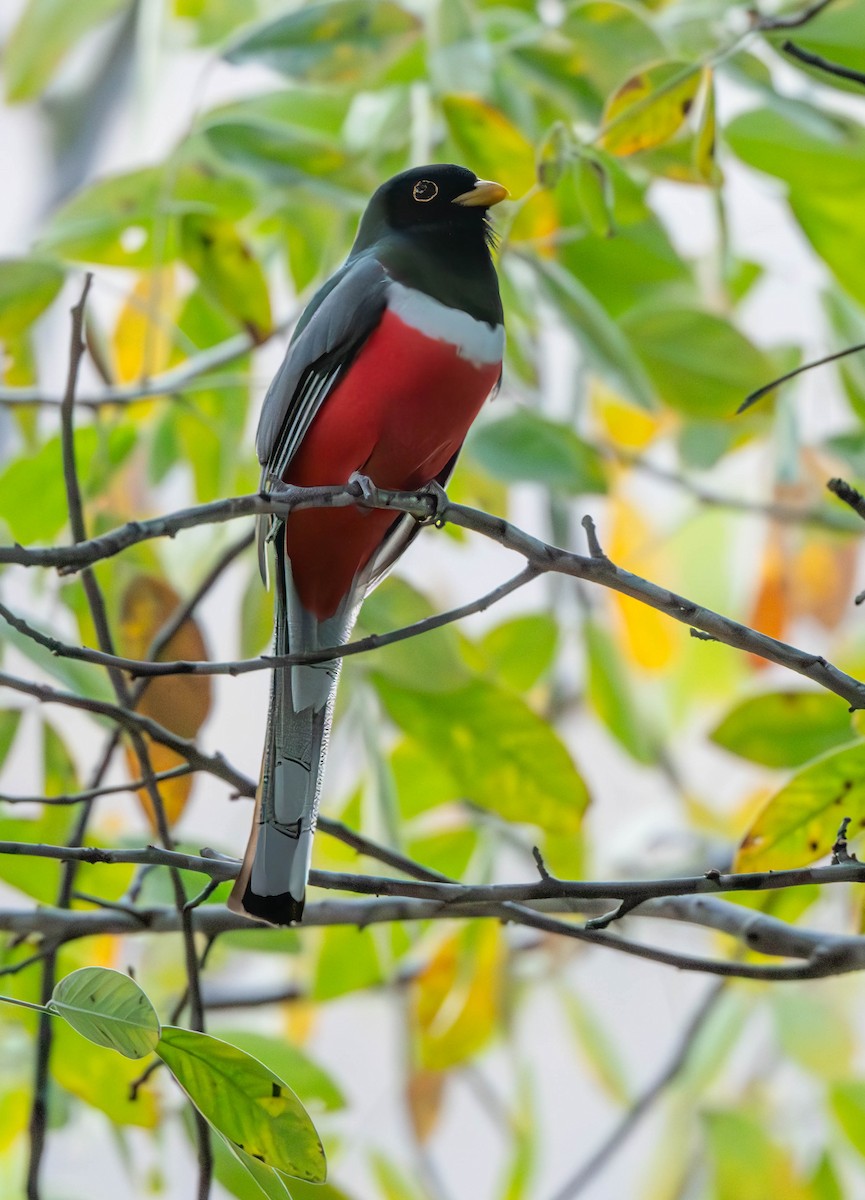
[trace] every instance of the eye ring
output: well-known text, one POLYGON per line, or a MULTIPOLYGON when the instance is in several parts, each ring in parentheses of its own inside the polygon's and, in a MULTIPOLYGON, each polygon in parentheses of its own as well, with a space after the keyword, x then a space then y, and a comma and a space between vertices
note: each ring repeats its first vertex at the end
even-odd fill
POLYGON ((439 188, 432 180, 420 180, 414 185, 412 194, 415 201, 422 203, 426 203, 432 201, 439 194, 439 188))

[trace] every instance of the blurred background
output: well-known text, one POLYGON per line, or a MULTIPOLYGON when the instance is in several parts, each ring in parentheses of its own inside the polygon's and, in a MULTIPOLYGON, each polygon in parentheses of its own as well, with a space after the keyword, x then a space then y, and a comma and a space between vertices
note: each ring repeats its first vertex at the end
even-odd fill
MULTIPOLYGON (((801 27, 768 28, 808 6, 752 5, 710 0, 591 2, 338 0, 324 7, 271 0, 6 0, 1 9, 0 518, 4 543, 68 541, 56 408, 68 370, 69 310, 93 270, 76 439, 90 531, 257 488, 254 423, 299 308, 346 254, 364 203, 381 180, 415 162, 456 161, 509 187, 513 200, 496 212, 509 349, 502 391, 473 429, 448 494, 568 548, 585 551, 582 515, 593 515, 606 553, 626 569, 863 676, 865 643, 854 598, 864 583, 857 521, 824 491, 829 477, 865 478, 865 367, 856 357, 809 374, 735 418, 746 394, 803 361, 865 339, 865 91, 783 54, 784 40, 854 70, 865 70, 865 2, 834 0, 801 27)), ((204 976, 209 1028, 280 1069, 313 1113, 331 1160, 330 1186, 290 1188, 296 1200, 565 1200, 748 1200, 865 1196, 862 983, 855 975, 799 985, 722 981, 493 923, 493 921, 229 934, 216 940, 204 976), (612 1135, 607 1159, 578 1183, 575 1174, 612 1135)), ((462 624, 345 664, 322 809, 431 868, 473 882, 534 880, 533 845, 558 876, 597 879, 791 867, 826 856, 838 829, 809 764, 862 744, 844 702, 753 656, 690 638, 686 626, 614 594, 550 575, 462 624), (816 797, 807 822, 784 802, 791 778, 816 797)), ((44 1197, 194 1195, 195 1164, 177 1092, 160 1077, 127 1100, 139 1069, 68 1034, 55 1046, 44 1197)), ((0 693, 0 839, 63 842, 77 808, 36 802, 91 786, 108 731, 88 714, 0 693)), ((120 653, 144 656, 156 630, 246 532, 237 521, 138 546, 97 569, 120 653)), ((428 530, 365 607, 358 632, 382 631, 476 598, 519 569, 511 555, 478 537, 428 530)), ((260 673, 162 682, 140 709, 257 777, 269 680, 260 673)), ((166 650, 166 656, 234 659, 267 651, 272 607, 250 549, 237 552, 166 650)), ((0 1015, 0 1193, 17 1198, 27 1162, 33 1023, 13 1009, 0 1015)), ((241 853, 252 807, 216 777, 194 774, 162 786, 175 835, 185 846, 241 853)), ((166 1014, 185 984, 176 936, 76 941, 61 952, 62 973, 87 963, 129 968, 166 1014)), ((97 644, 79 580, 8 567, 0 575, 2 600, 33 624, 72 643, 97 644)), ((864 918, 858 891, 810 887, 737 899, 807 927, 859 933, 864 918)), ((97 698, 111 695, 103 671, 51 655, 5 626, 0 632, 4 671, 97 698)), ((89 817, 87 844, 142 845, 153 838, 144 800, 123 792, 102 797, 89 817)), ((679 923, 631 918, 626 936, 681 952, 766 962, 726 937, 679 923)), ((0 857, 0 903, 5 910, 56 901, 59 864, 0 857)), ((116 902, 141 882, 130 867, 81 869, 76 907, 116 902)), ((380 867, 320 834, 316 866, 379 873, 380 867)), ((259 1194, 220 1159, 213 1196, 259 1194)), ((7 995, 38 995, 38 964, 3 980, 7 995)), ((121 746, 101 777, 109 787, 136 777, 121 746)), ((865 765, 846 799, 854 825, 865 816, 865 765)), ((140 902, 170 903, 167 885, 148 875, 140 902)), ((33 948, 8 944, 0 966, 13 966, 33 948)))

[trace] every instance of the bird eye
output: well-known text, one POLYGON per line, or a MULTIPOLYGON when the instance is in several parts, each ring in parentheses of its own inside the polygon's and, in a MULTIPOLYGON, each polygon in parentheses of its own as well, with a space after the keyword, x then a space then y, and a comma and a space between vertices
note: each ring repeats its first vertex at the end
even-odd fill
POLYGON ((413 198, 417 201, 423 203, 431 201, 438 195, 439 189, 435 183, 429 180, 420 180, 414 185, 413 192, 413 198))

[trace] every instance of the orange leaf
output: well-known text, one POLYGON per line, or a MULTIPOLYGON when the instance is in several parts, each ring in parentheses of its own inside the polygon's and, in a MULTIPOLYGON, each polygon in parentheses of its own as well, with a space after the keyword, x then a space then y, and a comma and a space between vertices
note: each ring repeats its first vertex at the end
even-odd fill
MULTIPOLYGON (((194 738, 210 711, 212 693, 211 682, 208 676, 177 675, 157 677, 150 679, 136 709, 183 738, 194 738)), ((155 636, 181 603, 179 595, 164 580, 140 574, 127 587, 121 603, 120 642, 127 657, 145 658, 155 636)), ((197 623, 188 618, 173 635, 157 658, 162 661, 178 659, 198 661, 207 659, 207 649, 197 623)), ((173 825, 182 813, 191 789, 191 778, 181 777, 160 783, 159 788, 169 823, 173 825)), ((176 753, 147 739, 154 770, 164 771, 181 764, 183 760, 176 753)), ((143 789, 138 794, 152 824, 154 820, 150 798, 143 789)), ((140 769, 132 750, 126 750, 130 771, 138 775, 140 769)))

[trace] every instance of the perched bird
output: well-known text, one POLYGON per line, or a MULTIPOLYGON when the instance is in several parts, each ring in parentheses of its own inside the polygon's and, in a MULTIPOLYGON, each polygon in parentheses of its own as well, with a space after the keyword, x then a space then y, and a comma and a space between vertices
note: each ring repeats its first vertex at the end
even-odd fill
MULTIPOLYGON (((368 478, 376 487, 414 490, 449 478, 468 429, 500 379, 504 340, 500 295, 491 253, 493 236, 487 210, 507 196, 505 188, 456 165, 431 165, 408 170, 381 185, 369 202, 347 261, 319 290, 301 316, 284 359, 266 395, 256 438, 264 489, 277 488, 280 481, 299 486, 346 484, 355 476, 368 478)), ((233 910, 280 926, 301 920, 339 664, 331 661, 273 671, 263 763, 252 830, 242 867, 228 903, 233 910)), ((420 526, 413 517, 380 510, 349 507, 296 510, 285 519, 266 518, 259 540, 263 563, 268 542, 275 554, 275 654, 307 652, 347 641, 363 598, 409 544, 420 526)))

